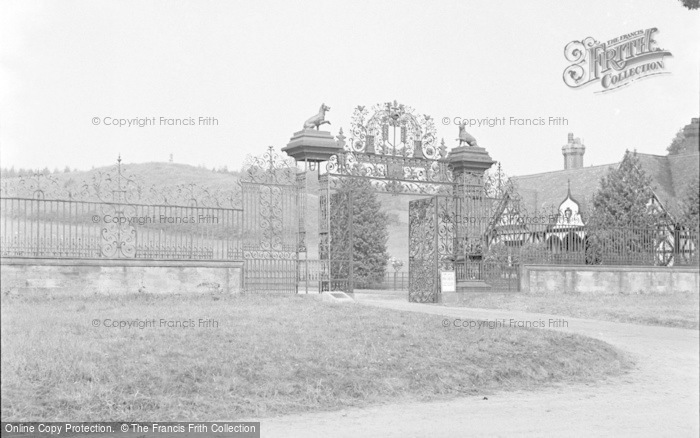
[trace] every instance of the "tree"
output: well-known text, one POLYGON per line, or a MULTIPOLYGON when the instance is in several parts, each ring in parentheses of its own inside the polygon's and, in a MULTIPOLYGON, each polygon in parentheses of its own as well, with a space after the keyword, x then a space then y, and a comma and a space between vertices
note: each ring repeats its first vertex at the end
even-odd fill
POLYGON ((690 10, 695 10, 699 8, 700 8, 700 0, 679 0, 683 5, 685 7, 690 10))
MULTIPOLYGON (((381 282, 384 277, 389 256, 387 248, 388 236, 388 215, 381 210, 381 202, 368 181, 354 181, 346 184, 341 190, 352 192, 352 221, 353 263, 353 281, 356 287, 368 287, 381 282)), ((334 212, 331 212, 331 220, 333 220, 334 212)))
POLYGON ((645 174, 635 153, 627 152, 619 168, 610 170, 601 180, 600 189, 593 195, 593 211, 587 223, 585 246, 586 264, 612 263, 616 264, 639 263, 654 263, 654 238, 658 225, 665 219, 663 213, 652 207, 651 201, 654 195, 651 186, 651 178, 645 174))
POLYGON ((686 150, 685 139, 683 129, 680 129, 676 134, 670 145, 667 148, 668 154, 673 155, 678 154, 686 150))
POLYGON ((17 172, 15 170, 14 166, 10 167, 12 168, 4 168, 0 169, 0 177, 5 178, 10 178, 15 177, 17 176, 17 172))
POLYGON ((360 287, 380 283, 384 278, 386 266, 389 257, 387 249, 388 235, 388 218, 386 213, 381 211, 381 205, 375 192, 368 186, 367 188, 353 191, 353 253, 354 265, 353 278, 360 287))
POLYGON ((593 211, 589 221, 599 225, 622 227, 632 225, 648 226, 656 224, 659 219, 659 212, 650 209, 648 205, 653 196, 652 183, 651 179, 643 170, 636 154, 628 151, 625 156, 619 168, 610 170, 601 180, 599 190, 593 195, 593 211))
POLYGON ((389 258, 389 262, 394 270, 397 272, 401 270, 401 269, 404 265, 403 261, 394 257, 389 258))
POLYGON ((681 213, 680 220, 681 224, 693 230, 698 230, 700 227, 700 181, 697 176, 687 186, 684 198, 681 201, 681 213))

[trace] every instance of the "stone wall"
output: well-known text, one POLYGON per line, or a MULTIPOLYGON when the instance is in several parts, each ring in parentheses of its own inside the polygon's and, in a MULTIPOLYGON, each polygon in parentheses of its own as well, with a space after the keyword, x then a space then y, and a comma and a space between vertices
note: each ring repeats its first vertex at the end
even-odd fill
POLYGON ((668 294, 685 291, 699 294, 700 270, 696 267, 656 267, 634 266, 556 266, 522 265, 520 275, 520 291, 524 293, 554 293, 627 294, 649 293, 654 294, 668 294))
POLYGON ((162 261, 127 259, 96 259, 92 260, 78 259, 6 258, 1 258, 0 263, 0 281, 3 294, 35 295, 40 294, 83 296, 97 294, 124 294, 139 293, 168 294, 201 293, 240 293, 242 286, 243 262, 183 261, 162 261))

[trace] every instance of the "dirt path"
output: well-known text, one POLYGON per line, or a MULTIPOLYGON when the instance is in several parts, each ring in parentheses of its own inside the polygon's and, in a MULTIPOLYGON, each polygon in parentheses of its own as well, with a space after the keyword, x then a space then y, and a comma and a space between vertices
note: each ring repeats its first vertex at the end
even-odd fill
MULTIPOLYGON (((626 376, 598 384, 560 386, 539 391, 493 394, 486 401, 479 397, 459 399, 443 402, 384 405, 369 408, 261 419, 262 437, 383 437, 522 436, 684 436, 697 437, 699 432, 699 331, 693 330, 624 324, 562 317, 569 321, 569 327, 560 330, 578 333, 603 340, 632 354, 637 362, 637 369, 626 376)), ((357 294, 361 304, 454 317, 478 319, 511 318, 523 321, 534 321, 552 316, 520 312, 444 307, 378 299, 357 294)))

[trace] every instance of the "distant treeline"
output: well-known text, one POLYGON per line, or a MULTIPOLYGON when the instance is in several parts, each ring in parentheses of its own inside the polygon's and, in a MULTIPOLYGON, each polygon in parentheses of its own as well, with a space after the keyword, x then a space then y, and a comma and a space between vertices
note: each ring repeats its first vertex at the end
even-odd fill
POLYGON ((77 172, 77 169, 72 169, 68 166, 65 167, 62 172, 58 167, 51 170, 47 167, 40 169, 31 169, 19 168, 18 170, 13 166, 9 168, 4 167, 0 168, 0 177, 5 178, 17 177, 22 176, 29 176, 37 173, 46 175, 58 173, 62 173, 77 172))
MULTIPOLYGON (((29 169, 21 168, 17 169, 13 166, 9 167, 10 168, 4 167, 0 168, 0 178, 10 178, 24 176, 30 176, 36 174, 41 174, 46 175, 62 173, 78 172, 79 170, 76 168, 71 169, 70 166, 65 166, 61 171, 57 166, 52 170, 47 167, 40 169, 39 168, 33 169, 29 169)), ((212 167, 211 172, 216 173, 225 173, 240 176, 243 170, 229 170, 227 165, 217 167, 212 167)), ((195 167, 202 169, 209 169, 205 166, 201 164, 195 167)), ((91 170, 95 170, 94 165, 91 170)))

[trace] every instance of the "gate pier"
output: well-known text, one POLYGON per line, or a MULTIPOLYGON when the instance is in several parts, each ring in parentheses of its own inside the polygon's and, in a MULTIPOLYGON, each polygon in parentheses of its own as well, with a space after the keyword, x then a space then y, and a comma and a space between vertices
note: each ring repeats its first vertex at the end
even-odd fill
POLYGON ((462 293, 477 292, 487 292, 491 290, 491 286, 485 281, 483 253, 487 246, 484 237, 488 224, 483 219, 493 214, 489 199, 485 196, 483 188, 484 174, 494 163, 485 148, 477 146, 461 146, 452 149, 448 156, 456 185, 455 190, 455 254, 456 292, 441 293, 440 302, 456 302, 462 293))

